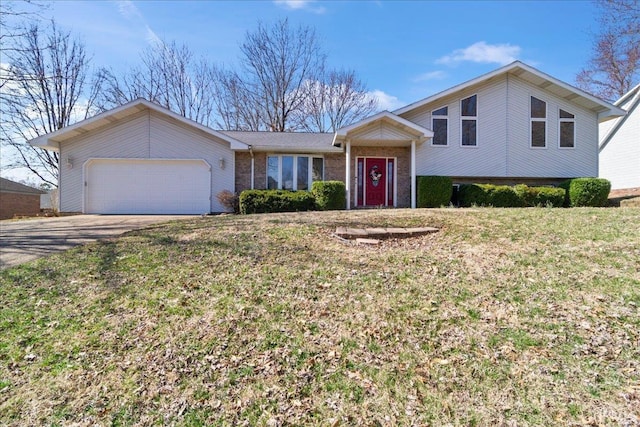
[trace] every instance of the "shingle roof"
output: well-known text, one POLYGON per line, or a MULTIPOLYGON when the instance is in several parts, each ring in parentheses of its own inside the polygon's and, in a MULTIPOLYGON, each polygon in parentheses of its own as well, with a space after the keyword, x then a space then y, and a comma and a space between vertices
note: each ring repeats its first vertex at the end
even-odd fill
POLYGON ((314 133, 292 132, 262 132, 240 131, 220 131, 225 135, 251 146, 254 151, 275 151, 324 153, 340 153, 343 149, 332 146, 334 133, 314 133))
POLYGON ((17 193, 30 194, 46 194, 46 191, 41 190, 19 183, 4 178, 0 178, 0 191, 3 192, 17 193))

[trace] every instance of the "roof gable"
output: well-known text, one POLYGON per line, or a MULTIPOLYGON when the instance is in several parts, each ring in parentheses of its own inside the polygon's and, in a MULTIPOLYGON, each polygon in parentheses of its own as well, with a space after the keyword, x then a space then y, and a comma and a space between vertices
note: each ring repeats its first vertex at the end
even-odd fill
POLYGON ((333 141, 333 145, 339 145, 343 140, 347 139, 352 135, 364 135, 371 134, 370 129, 375 128, 374 132, 378 134, 378 138, 386 139, 389 138, 407 137, 417 140, 421 142, 428 138, 434 137, 432 131, 394 114, 388 111, 383 111, 379 113, 352 124, 339 129, 336 132, 333 141), (400 132, 385 132, 385 127, 391 127, 400 132))
POLYGON ((33 146, 55 151, 59 151, 59 143, 72 138, 103 127, 119 121, 139 112, 146 110, 151 110, 173 119, 185 125, 196 129, 229 143, 231 149, 236 150, 249 149, 246 144, 215 130, 179 115, 155 103, 140 98, 71 125, 51 133, 34 138, 28 142, 33 146))
POLYGON ((617 106, 625 108, 628 113, 624 116, 616 118, 613 124, 605 134, 600 136, 600 150, 604 149, 612 138, 626 121, 634 114, 638 114, 636 112, 640 103, 640 84, 638 84, 613 104, 617 106))
POLYGON ((481 84, 496 77, 507 74, 512 74, 535 86, 550 92, 568 101, 582 106, 597 113, 600 120, 621 116, 625 114, 624 110, 570 85, 519 61, 516 61, 510 64, 453 87, 431 96, 418 101, 396 110, 392 113, 402 115, 417 109, 425 105, 436 102, 441 99, 481 84))

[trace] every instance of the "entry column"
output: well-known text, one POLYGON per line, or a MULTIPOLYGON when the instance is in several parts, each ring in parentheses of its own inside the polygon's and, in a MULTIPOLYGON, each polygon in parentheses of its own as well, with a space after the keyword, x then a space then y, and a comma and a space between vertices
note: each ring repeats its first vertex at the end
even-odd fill
POLYGON ((350 140, 346 140, 346 166, 345 170, 346 176, 345 182, 346 196, 346 209, 350 211, 351 203, 351 194, 350 190, 351 184, 351 145, 350 140))
POLYGON ((411 144, 411 208, 414 209, 416 208, 416 141, 412 139, 411 144))

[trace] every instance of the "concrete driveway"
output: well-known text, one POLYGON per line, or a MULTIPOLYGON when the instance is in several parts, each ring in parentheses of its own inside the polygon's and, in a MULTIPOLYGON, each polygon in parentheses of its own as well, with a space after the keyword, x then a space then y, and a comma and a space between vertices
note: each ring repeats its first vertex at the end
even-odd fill
POLYGON ((103 238, 116 236, 128 231, 171 220, 192 218, 194 216, 182 215, 178 216, 156 215, 79 215, 73 216, 36 219, 29 219, 17 221, 0 221, 0 270, 68 249, 74 246, 103 238))

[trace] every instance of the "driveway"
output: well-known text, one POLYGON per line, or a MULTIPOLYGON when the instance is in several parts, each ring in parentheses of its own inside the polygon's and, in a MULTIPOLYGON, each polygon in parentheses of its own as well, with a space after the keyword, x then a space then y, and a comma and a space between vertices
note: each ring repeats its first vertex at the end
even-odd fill
POLYGON ((73 216, 23 220, 17 221, 0 221, 0 269, 11 267, 29 261, 71 248, 71 247, 104 238, 116 236, 128 231, 171 220, 192 218, 194 216, 182 215, 178 216, 156 215, 79 215, 73 216))

